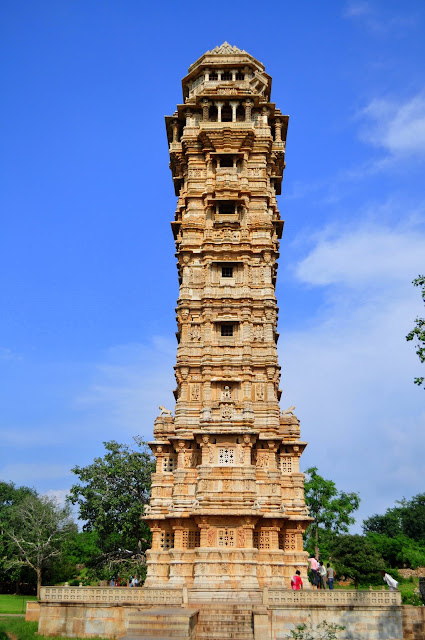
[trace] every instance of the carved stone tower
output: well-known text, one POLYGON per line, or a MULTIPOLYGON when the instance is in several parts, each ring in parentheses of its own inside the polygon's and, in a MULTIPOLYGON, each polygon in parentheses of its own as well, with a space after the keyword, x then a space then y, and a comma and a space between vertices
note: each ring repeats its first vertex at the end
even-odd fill
POLYGON ((180 288, 177 309, 176 416, 166 411, 155 421, 153 451, 157 460, 150 504, 145 515, 153 534, 152 548, 148 553, 147 587, 186 585, 194 589, 250 589, 268 586, 287 586, 296 568, 305 576, 307 555, 303 550, 302 534, 310 520, 304 499, 304 476, 299 470, 299 457, 307 444, 299 439, 299 421, 290 410, 280 414, 279 366, 277 355, 277 309, 275 291, 279 245, 283 224, 275 201, 281 190, 288 119, 270 101, 271 80, 261 63, 247 53, 225 43, 197 59, 182 82, 184 102, 166 122, 173 179, 178 202, 173 228, 176 245, 180 288))

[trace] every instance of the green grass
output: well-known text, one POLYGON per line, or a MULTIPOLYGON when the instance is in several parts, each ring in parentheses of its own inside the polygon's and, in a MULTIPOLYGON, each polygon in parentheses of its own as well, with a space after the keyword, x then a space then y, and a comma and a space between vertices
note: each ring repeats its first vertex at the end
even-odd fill
MULTIPOLYGON (((63 637, 59 636, 49 636, 49 637, 37 634, 38 622, 26 622, 22 618, 4 617, 0 617, 0 640, 9 640, 9 637, 5 633, 8 632, 15 635, 20 640, 62 640, 63 637)), ((102 640, 99 638, 94 638, 91 640, 102 640)), ((76 638, 73 640, 80 640, 82 639, 76 638)))
POLYGON ((36 600, 36 596, 21 596, 6 594, 0 594, 0 613, 15 614, 25 614, 26 610, 26 602, 29 600, 36 600))

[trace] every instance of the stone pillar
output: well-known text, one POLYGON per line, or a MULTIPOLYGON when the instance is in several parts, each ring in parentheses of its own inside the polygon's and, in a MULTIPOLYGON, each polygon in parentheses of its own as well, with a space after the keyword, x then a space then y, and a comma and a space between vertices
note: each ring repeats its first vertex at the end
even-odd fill
POLYGON ((157 523, 153 522, 148 525, 149 526, 152 532, 152 549, 153 551, 157 551, 161 549, 161 530, 157 523))
POLYGON ((210 101, 208 100, 203 100, 202 103, 202 118, 204 122, 209 120, 209 109, 210 101))
POLYGON ((156 465, 156 473, 163 473, 163 464, 164 454, 163 447, 160 445, 155 447, 156 465))
POLYGON ((222 102, 218 101, 220 102, 215 102, 215 106, 217 107, 218 114, 217 112, 217 121, 219 122, 223 121, 221 119, 222 116, 221 115, 222 107, 224 106, 224 102, 222 102))
POLYGON ((177 143, 179 141, 178 138, 179 125, 178 120, 173 120, 172 123, 172 129, 173 137, 172 141, 173 143, 177 143))
POLYGON ((202 442, 200 443, 201 449, 202 461, 202 465, 204 466, 209 464, 209 450, 210 446, 209 441, 209 437, 210 436, 206 435, 202 437, 202 442))
POLYGON ((232 109, 232 122, 236 122, 236 112, 237 108, 239 105, 239 101, 230 101, 230 103, 229 103, 232 109))
POLYGON ((267 107, 263 106, 262 109, 263 124, 266 125, 268 124, 268 118, 269 110, 267 107))
POLYGON ((186 122, 186 126, 189 127, 191 126, 191 119, 192 113, 190 109, 187 109, 185 112, 186 122))
POLYGON ((281 118, 276 118, 275 123, 275 141, 277 142, 281 142, 281 137, 282 123, 280 119, 281 118))
POLYGON ((247 122, 251 122, 252 120, 252 111, 253 101, 251 100, 246 100, 243 104, 243 105, 245 109, 245 121, 247 122))
POLYGON ((234 70, 231 70, 232 77, 232 81, 235 81, 236 79, 237 70, 233 69, 234 70))
POLYGON ((205 81, 207 81, 208 83, 209 79, 210 69, 205 69, 205 81))
POLYGON ((179 441, 176 448, 177 454, 177 468, 182 469, 184 468, 184 456, 186 449, 185 442, 183 441, 179 441))
POLYGON ((183 528, 181 524, 176 524, 178 525, 173 525, 174 535, 174 549, 183 549, 183 528))

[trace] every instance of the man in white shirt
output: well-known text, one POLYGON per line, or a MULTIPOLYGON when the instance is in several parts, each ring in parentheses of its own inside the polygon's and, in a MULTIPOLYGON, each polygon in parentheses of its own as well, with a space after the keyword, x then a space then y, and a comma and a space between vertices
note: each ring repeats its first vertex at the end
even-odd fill
POLYGON ((398 583, 397 581, 384 571, 382 571, 382 574, 384 582, 388 585, 390 591, 394 591, 397 589, 398 583))

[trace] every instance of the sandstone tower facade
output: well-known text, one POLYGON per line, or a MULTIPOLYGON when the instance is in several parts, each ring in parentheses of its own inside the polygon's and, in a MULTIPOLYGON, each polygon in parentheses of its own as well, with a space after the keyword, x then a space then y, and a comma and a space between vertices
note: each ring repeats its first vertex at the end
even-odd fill
POLYGON ((271 81, 262 64, 247 53, 225 43, 196 60, 183 80, 183 101, 172 116, 166 118, 172 174, 178 202, 173 227, 180 285, 177 309, 176 415, 164 410, 155 422, 154 439, 150 444, 157 461, 152 487, 152 497, 145 517, 153 533, 152 549, 148 553, 147 587, 182 586, 216 589, 229 587, 238 589, 288 585, 296 568, 306 575, 306 555, 301 537, 310 520, 304 499, 304 477, 299 468, 299 458, 307 443, 300 441, 299 421, 290 410, 280 413, 279 367, 277 355, 277 307, 275 293, 279 245, 283 224, 277 207, 284 167, 286 133, 288 120, 270 100, 271 81))

